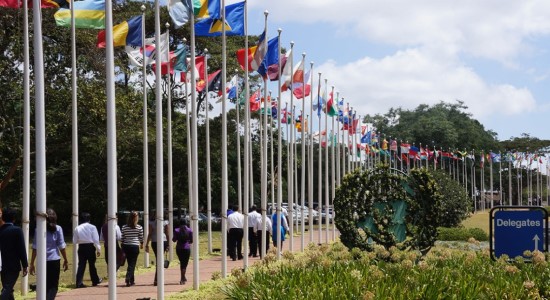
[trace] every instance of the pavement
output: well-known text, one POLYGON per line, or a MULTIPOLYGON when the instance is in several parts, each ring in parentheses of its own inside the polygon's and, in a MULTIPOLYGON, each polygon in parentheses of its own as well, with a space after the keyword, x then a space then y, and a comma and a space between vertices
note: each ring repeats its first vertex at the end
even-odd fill
MULTIPOLYGON (((154 270, 136 276, 134 286, 126 287, 124 278, 117 278, 116 299, 121 300, 152 299, 157 299, 157 286, 153 286, 154 276, 154 270)), ((169 268, 164 270, 164 296, 167 297, 174 293, 193 288, 193 262, 191 258, 188 266, 186 276, 188 280, 183 286, 179 284, 180 277, 179 264, 172 264, 169 268)), ((97 286, 93 287, 80 288, 58 293, 56 299, 66 299, 91 300, 108 299, 109 291, 108 280, 105 280, 97 286)), ((213 256, 207 259, 200 260, 199 265, 199 285, 212 279, 212 275, 216 272, 221 272, 222 264, 222 256, 213 256)), ((231 270, 244 267, 243 260, 232 261, 228 256, 227 263, 227 275, 231 274, 231 270)), ((301 236, 293 236, 293 251, 298 252, 301 250, 301 236)), ((248 262, 249 267, 260 261, 258 257, 249 257, 248 262)), ((319 243, 319 232, 314 230, 311 242, 319 243)), ((289 251, 290 242, 287 238, 283 245, 283 251, 289 251)), ((304 248, 310 241, 310 235, 306 231, 304 241, 304 248)), ((321 232, 321 241, 326 243, 326 231, 321 232)), ((118 270, 124 274, 127 271, 125 266, 118 270)), ((329 237, 332 241, 332 226, 329 232, 329 237)))

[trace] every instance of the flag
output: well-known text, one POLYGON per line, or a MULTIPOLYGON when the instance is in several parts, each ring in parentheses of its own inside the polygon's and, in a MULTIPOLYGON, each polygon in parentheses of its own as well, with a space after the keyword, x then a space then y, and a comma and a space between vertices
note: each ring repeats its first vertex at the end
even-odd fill
MULTIPOLYGON (((40 7, 43 8, 69 8, 69 3, 65 0, 41 0, 41 4, 40 7)), ((21 8, 23 5, 22 0, 0 0, 0 7, 11 8, 21 8)), ((33 4, 32 0, 31 2, 28 2, 28 8, 32 8, 33 4)))
POLYGON ((292 91, 293 89, 293 93, 297 99, 301 99, 305 97, 310 95, 311 91, 311 84, 309 83, 311 78, 311 68, 305 75, 305 80, 306 84, 305 85, 305 90, 303 83, 297 83, 293 84, 292 91))
POLYGON ((356 134, 356 130, 358 125, 359 119, 356 119, 355 117, 355 113, 354 113, 352 121, 348 129, 349 134, 356 134))
POLYGON ((381 149, 383 150, 387 150, 388 148, 388 141, 384 138, 382 142, 382 144, 381 149))
POLYGON ((0 0, 0 7, 11 8, 20 8, 22 5, 21 1, 19 0, 0 0))
POLYGON ((337 115, 337 112, 334 107, 333 95, 333 91, 332 93, 331 91, 329 99, 327 102, 325 113, 329 115, 327 116, 333 117, 337 115))
MULTIPOLYGON (((204 62, 204 56, 196 56, 195 59, 195 70, 192 71, 195 72, 195 77, 198 81, 199 80, 198 84, 204 84, 205 78, 205 74, 204 67, 205 69, 204 62)), ((185 82, 187 77, 187 73, 183 72, 181 72, 180 76, 180 80, 181 82, 185 82)), ((190 63, 190 58, 186 58, 187 64, 189 67, 190 63)), ((191 72, 191 69, 186 72, 191 72)))
POLYGON ((257 47, 254 52, 252 60, 250 64, 252 68, 253 71, 258 70, 261 65, 262 62, 267 53, 267 46, 265 42, 264 42, 266 38, 266 30, 264 30, 264 31, 260 36, 257 45, 257 47))
POLYGON ((189 50, 187 45, 184 44, 174 52, 176 59, 174 65, 174 70, 183 72, 187 72, 188 70, 187 57, 188 50, 189 50))
POLYGON ((227 98, 229 99, 233 99, 237 97, 237 93, 238 77, 237 75, 234 75, 229 82, 226 87, 227 98))
POLYGON ((193 5, 190 0, 169 0, 167 4, 169 14, 176 29, 177 29, 188 23, 191 13, 191 8, 193 5))
POLYGON ((407 154, 409 153, 410 145, 411 144, 405 143, 401 143, 400 148, 402 154, 407 154))
POLYGON ((301 61, 292 69, 291 70, 290 64, 287 69, 286 67, 283 71, 284 77, 285 79, 282 86, 282 91, 285 91, 289 89, 289 88, 293 89, 295 88, 294 84, 296 84, 296 87, 303 85, 305 77, 304 74, 304 69, 303 60, 299 60, 301 61))
POLYGON ((244 70, 245 66, 245 54, 248 59, 248 71, 253 73, 254 69, 252 67, 252 63, 254 52, 256 51, 257 47, 258 46, 254 46, 249 48, 248 49, 247 54, 245 53, 246 49, 240 49, 236 51, 237 60, 242 69, 244 70))
POLYGON ((153 49, 150 54, 150 58, 149 59, 153 62, 157 61, 156 60, 156 56, 160 51, 161 59, 161 63, 168 62, 169 58, 165 56, 169 47, 169 39, 168 32, 166 32, 160 35, 160 45, 158 48, 155 44, 153 49))
MULTIPOLYGON (((69 2, 66 0, 41 0, 41 8, 70 8, 69 2)), ((28 7, 31 8, 32 6, 32 1, 30 1, 28 7)), ((2 6, 1 3, 4 0, 0 0, 0 6, 2 6)), ((17 0, 16 2, 20 2, 21 1, 17 0)), ((9 1, 11 0, 7 0, 9 1)))
POLYGON ((131 45, 126 45, 125 50, 128 56, 131 65, 135 66, 142 67, 144 62, 146 66, 150 64, 154 61, 150 58, 155 48, 154 43, 156 38, 145 38, 145 49, 142 48, 141 45, 137 46, 131 45))
MULTIPOLYGON (((208 91, 218 92, 219 88, 218 84, 220 81, 221 77, 221 70, 218 70, 213 73, 209 74, 207 82, 208 86, 208 91)), ((197 92, 202 92, 206 88, 206 84, 203 80, 201 84, 197 84, 196 88, 197 92)))
POLYGON ((371 131, 369 131, 365 133, 361 138, 361 143, 370 145, 371 143, 371 131))
POLYGON ((397 141, 395 140, 391 140, 390 143, 390 151, 397 151, 397 141))
POLYGON ((261 89, 258 89, 252 94, 249 100, 250 106, 250 111, 254 112, 259 110, 260 109, 260 105, 261 89))
POLYGON ((277 101, 272 101, 271 104, 271 115, 273 119, 277 119, 278 118, 278 114, 277 101))
POLYGON ((292 59, 292 48, 286 52, 286 53, 283 59, 282 70, 281 75, 284 80, 283 81, 282 86, 282 90, 283 92, 287 90, 290 85, 290 81, 293 73, 292 66, 292 64, 286 64, 286 62, 290 59, 292 59))
MULTIPOLYGON (((176 59, 176 57, 173 51, 170 51, 169 53, 170 61, 163 61, 161 64, 161 74, 164 75, 168 74, 168 73, 172 74, 174 73, 174 69, 173 67, 175 63, 176 59), (169 67, 170 64, 170 69, 169 67)), ((156 64, 154 61, 151 65, 151 66, 153 73, 156 72, 156 64)))
MULTIPOLYGON (((142 46, 142 15, 132 17, 132 18, 117 25, 113 26, 113 41, 115 47, 129 45, 138 46, 142 46)), ((101 30, 98 34, 97 39, 97 48, 105 48, 106 44, 105 38, 105 30, 101 30)))
MULTIPOLYGON (((244 15, 245 1, 242 1, 225 6, 225 30, 227 36, 244 36, 244 15)), ((195 23, 195 36, 203 36, 210 37, 222 35, 222 22, 221 18, 205 18, 195 23)))
MULTIPOLYGON (((279 64, 274 64, 267 67, 267 77, 268 77, 270 81, 277 81, 279 78, 279 64)), ((286 56, 281 56, 281 70, 282 70, 286 67, 288 59, 288 57, 286 56)))
POLYGON ((261 64, 257 71, 264 79, 267 75, 268 67, 275 68, 278 73, 279 53, 279 37, 274 37, 268 41, 268 46, 266 55, 265 55, 261 64))
MULTIPOLYGON (((82 1, 78 1, 74 2, 74 19, 76 28, 101 29, 105 29, 105 0, 86 0, 82 1)), ((57 26, 67 27, 71 27, 71 9, 61 8, 54 14, 57 26)))
POLYGON ((220 0, 193 0, 194 15, 196 18, 196 20, 200 20, 209 18, 212 19, 220 19, 220 6, 221 8, 220 0))

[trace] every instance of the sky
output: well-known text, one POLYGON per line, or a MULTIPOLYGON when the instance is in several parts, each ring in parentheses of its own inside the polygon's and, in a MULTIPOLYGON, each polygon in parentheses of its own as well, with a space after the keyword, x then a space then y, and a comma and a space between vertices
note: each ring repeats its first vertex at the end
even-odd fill
MULTIPOLYGON (((316 80, 320 71, 324 80, 361 115, 385 114, 390 108, 414 109, 421 104, 433 105, 442 101, 453 103, 457 100, 463 101, 472 117, 480 121, 486 129, 496 132, 500 141, 527 134, 542 139, 550 139, 550 132, 547 128, 550 105, 549 81, 550 75, 550 1, 476 0, 418 0, 414 1, 398 0, 249 0, 248 5, 248 35, 259 35, 264 29, 264 11, 268 11, 268 37, 276 37, 278 28, 282 29, 282 46, 288 48, 293 40, 294 62, 298 61, 305 51, 308 69, 312 60, 316 80)), ((227 0, 226 5, 237 1, 227 0)))

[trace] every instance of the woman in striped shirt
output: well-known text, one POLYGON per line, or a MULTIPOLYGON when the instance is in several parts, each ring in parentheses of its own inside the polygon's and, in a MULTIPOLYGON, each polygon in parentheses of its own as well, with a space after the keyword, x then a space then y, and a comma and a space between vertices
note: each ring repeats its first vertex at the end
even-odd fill
POLYGON ((127 287, 135 284, 134 277, 134 273, 136 265, 140 250, 138 249, 143 248, 143 230, 142 226, 138 224, 139 219, 137 211, 132 211, 128 217, 127 224, 122 227, 122 248, 126 255, 127 263, 127 270, 125 282, 127 287))

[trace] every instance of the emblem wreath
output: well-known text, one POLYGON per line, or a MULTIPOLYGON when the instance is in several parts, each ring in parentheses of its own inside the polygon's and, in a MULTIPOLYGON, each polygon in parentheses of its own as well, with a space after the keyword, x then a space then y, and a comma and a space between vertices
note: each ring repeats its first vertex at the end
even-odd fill
POLYGON ((405 174, 400 171, 392 169, 386 164, 381 164, 372 169, 364 170, 358 169, 344 177, 341 185, 337 190, 334 201, 335 223, 341 235, 340 239, 349 249, 356 248, 372 252, 374 244, 382 245, 387 249, 393 246, 404 249, 420 250, 424 255, 434 245, 437 235, 442 197, 438 185, 426 169, 412 169, 410 174, 405 174))

